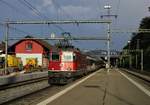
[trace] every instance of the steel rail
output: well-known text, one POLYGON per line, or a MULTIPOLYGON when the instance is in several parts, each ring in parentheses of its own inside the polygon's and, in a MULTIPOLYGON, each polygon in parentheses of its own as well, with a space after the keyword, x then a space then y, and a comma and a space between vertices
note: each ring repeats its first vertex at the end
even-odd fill
POLYGON ((143 72, 136 71, 132 70, 134 71, 130 71, 125 69, 122 71, 124 71, 134 76, 147 82, 150 83, 150 76, 148 75, 143 74, 143 72))
POLYGON ((25 81, 15 83, 9 84, 4 85, 0 86, 0 91, 3 90, 4 90, 16 87, 25 85, 34 83, 39 82, 44 80, 48 80, 48 77, 40 77, 42 78, 38 78, 25 81))

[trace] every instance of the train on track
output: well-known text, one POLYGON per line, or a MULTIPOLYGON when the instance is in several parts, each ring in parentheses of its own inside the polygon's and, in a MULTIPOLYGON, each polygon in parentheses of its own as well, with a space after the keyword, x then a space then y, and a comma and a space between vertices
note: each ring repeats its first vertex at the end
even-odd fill
POLYGON ((100 60, 96 58, 94 58, 83 53, 78 49, 73 47, 74 46, 62 46, 57 48, 55 47, 50 50, 50 55, 48 71, 48 78, 49 84, 66 84, 70 82, 79 77, 81 77, 99 69, 100 68, 105 64, 100 60))

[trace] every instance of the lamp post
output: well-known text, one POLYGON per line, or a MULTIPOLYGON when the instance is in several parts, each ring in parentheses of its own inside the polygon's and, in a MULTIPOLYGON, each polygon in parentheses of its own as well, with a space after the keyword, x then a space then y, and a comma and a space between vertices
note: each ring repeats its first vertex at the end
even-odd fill
MULTIPOLYGON (((130 54, 129 57, 129 68, 132 68, 132 55, 130 54)), ((128 44, 128 52, 130 53, 131 46, 131 41, 129 39, 128 44)))
POLYGON ((141 49, 141 72, 142 72, 144 67, 143 58, 143 49, 141 49))
MULTIPOLYGON (((108 37, 107 44, 107 65, 108 63, 107 67, 109 72, 110 66, 110 23, 108 23, 107 34, 107 39, 108 37)), ((110 5, 106 5, 105 7, 104 5, 104 9, 107 9, 107 17, 110 18, 110 12, 111 6, 110 5)))
MULTIPOLYGON (((107 43, 107 65, 106 65, 108 69, 109 72, 110 64, 110 39, 111 41, 110 33, 111 35, 110 30, 110 23, 108 23, 108 27, 107 36, 108 40, 107 43)), ((117 15, 114 15, 110 14, 110 9, 113 7, 109 5, 105 5, 104 8, 105 9, 107 10, 107 15, 101 15, 101 18, 106 17, 110 19, 112 17, 118 18, 117 17, 117 15)))
POLYGON ((131 41, 129 39, 128 41, 128 50, 130 50, 130 45, 131 41))
POLYGON ((137 39, 136 44, 136 51, 137 49, 136 54, 136 70, 138 67, 138 56, 140 47, 139 49, 139 43, 140 39, 137 39))

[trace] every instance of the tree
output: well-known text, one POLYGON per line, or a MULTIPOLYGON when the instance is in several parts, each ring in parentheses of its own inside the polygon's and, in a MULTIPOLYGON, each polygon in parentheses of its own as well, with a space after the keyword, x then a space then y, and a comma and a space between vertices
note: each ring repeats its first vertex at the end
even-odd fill
MULTIPOLYGON (((141 49, 143 49, 144 53, 144 69, 147 69, 147 71, 150 67, 150 61, 149 63, 150 57, 150 34, 149 32, 146 32, 142 33, 133 33, 133 37, 132 37, 130 45, 130 49, 134 50, 138 48, 141 49)), ((150 29, 150 17, 147 17, 143 18, 140 24, 139 29, 150 29)), ((124 49, 128 49, 129 44, 127 44, 124 48, 124 49)), ((134 57, 132 58, 135 58, 135 54, 130 54, 134 57)), ((141 59, 137 59, 139 60, 141 59)), ((137 61, 139 62, 141 61, 137 61)))

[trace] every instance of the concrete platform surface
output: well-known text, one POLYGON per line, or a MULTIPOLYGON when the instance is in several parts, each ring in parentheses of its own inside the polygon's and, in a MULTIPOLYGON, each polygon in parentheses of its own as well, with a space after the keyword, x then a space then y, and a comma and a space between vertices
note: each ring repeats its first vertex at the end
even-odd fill
MULTIPOLYGON (((47 101, 48 103, 48 100, 52 100, 54 101, 49 101, 48 105, 150 105, 150 96, 148 96, 144 91, 140 89, 132 83, 126 78, 117 70, 110 70, 110 72, 107 72, 106 70, 103 70, 99 71, 95 74, 89 78, 72 89, 68 91, 66 90, 62 90, 65 91, 62 95, 58 94, 54 97, 57 99, 53 100, 51 96, 47 101)), ((146 91, 145 92, 150 92, 148 91, 150 90, 146 91)), ((42 103, 43 102, 39 103, 42 104, 42 103)))

